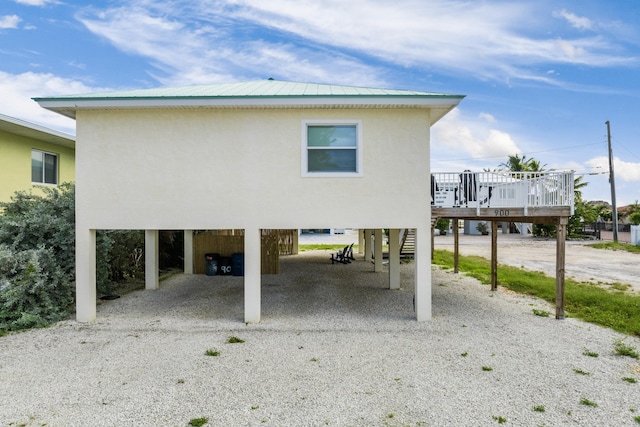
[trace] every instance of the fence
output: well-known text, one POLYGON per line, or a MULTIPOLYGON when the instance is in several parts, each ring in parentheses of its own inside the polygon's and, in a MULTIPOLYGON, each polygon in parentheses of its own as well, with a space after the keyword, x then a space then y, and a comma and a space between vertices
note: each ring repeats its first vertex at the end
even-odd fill
MULTIPOLYGON (((193 252, 194 262, 193 269, 195 274, 204 274, 206 270, 205 259, 205 253, 215 253, 225 257, 230 257, 235 253, 244 253, 244 230, 211 230, 194 234, 193 241, 193 252)), ((278 230, 273 230, 263 229, 261 232, 261 274, 278 274, 280 270, 278 240, 278 230)))
MULTIPOLYGON (((593 236, 598 240, 613 241, 613 223, 609 222, 596 222, 594 223, 584 223, 582 229, 582 234, 593 236)), ((618 241, 624 243, 631 243, 631 224, 618 224, 618 241)))

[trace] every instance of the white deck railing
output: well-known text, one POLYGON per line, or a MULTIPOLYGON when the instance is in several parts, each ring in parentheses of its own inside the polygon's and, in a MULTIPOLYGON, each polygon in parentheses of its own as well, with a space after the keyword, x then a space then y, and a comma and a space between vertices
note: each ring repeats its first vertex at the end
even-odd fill
POLYGON ((431 174, 431 194, 432 206, 448 208, 457 207, 480 208, 503 207, 522 208, 527 209, 533 207, 570 207, 573 215, 574 193, 574 172, 477 172, 465 171, 463 172, 435 172, 431 174))

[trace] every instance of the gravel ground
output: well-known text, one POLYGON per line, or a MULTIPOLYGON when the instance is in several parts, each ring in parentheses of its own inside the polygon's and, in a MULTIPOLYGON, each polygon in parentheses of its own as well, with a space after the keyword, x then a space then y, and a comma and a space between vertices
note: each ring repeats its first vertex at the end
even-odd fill
MULTIPOLYGON (((49 328, 8 335, 0 339, 0 426, 186 426, 191 419, 205 417, 211 426, 491 426, 505 420, 505 426, 637 426, 640 413, 640 363, 633 358, 616 356, 612 347, 621 334, 572 319, 560 321, 533 315, 532 308, 554 312, 547 303, 503 290, 494 293, 473 279, 439 270, 433 270, 433 320, 420 323, 413 321, 413 263, 402 265, 402 290, 385 290, 388 275, 374 272, 371 264, 360 260, 349 265, 330 265, 327 252, 315 251, 283 259, 281 275, 263 276, 262 324, 244 325, 242 278, 177 275, 163 282, 157 291, 138 291, 98 306, 98 321, 87 325, 65 320, 49 328), (231 335, 244 339, 243 343, 228 344, 231 335), (206 349, 217 349, 219 356, 205 356, 206 349), (595 403, 598 407, 581 404, 581 398, 595 403), (584 356, 585 350, 597 353, 599 357, 584 356), (637 379, 639 383, 624 382, 624 377, 637 379)), ((627 337, 624 342, 640 349, 640 339, 627 337)))
MULTIPOLYGON (((618 251, 595 249, 588 245, 598 241, 568 240, 565 249, 566 259, 565 264, 567 277, 586 282, 599 283, 604 287, 616 283, 629 284, 634 291, 640 292, 640 255, 624 251, 618 251)), ((556 238, 537 238, 512 234, 506 234, 498 233, 498 263, 543 272, 554 278, 556 269, 556 238)), ((475 255, 491 259, 491 236, 467 235, 460 234, 459 250, 461 255, 475 255)), ((454 250, 453 235, 435 236, 434 247, 438 249, 454 250)))

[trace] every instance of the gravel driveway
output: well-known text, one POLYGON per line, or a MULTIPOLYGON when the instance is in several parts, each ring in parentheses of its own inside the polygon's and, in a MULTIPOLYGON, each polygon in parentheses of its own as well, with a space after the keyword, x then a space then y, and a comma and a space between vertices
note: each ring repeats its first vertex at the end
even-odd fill
MULTIPOLYGON (((433 321, 419 323, 412 320, 413 264, 402 264, 402 290, 385 290, 387 274, 374 272, 371 264, 360 260, 348 265, 330 265, 328 252, 316 251, 282 259, 282 275, 263 276, 263 323, 255 325, 242 324, 243 310, 242 278, 177 275, 161 283, 159 290, 135 292, 98 306, 98 321, 86 325, 67 320, 48 328, 0 337, 0 426, 186 426, 191 419, 206 417, 210 426, 490 426, 501 424, 517 426, 638 426, 634 418, 640 415, 640 365, 637 360, 614 355, 613 346, 621 334, 572 319, 560 321, 533 315, 532 308, 553 312, 553 308, 541 301, 502 290, 494 293, 473 279, 437 270, 433 271, 433 321), (244 343, 227 343, 231 336, 240 337, 244 343), (205 356, 206 349, 218 350, 219 356, 205 356), (585 356, 586 349, 599 357, 585 356)), ((625 342, 640 349, 640 340, 626 337, 625 342)))
MULTIPOLYGON (((631 285, 635 291, 640 292, 640 255, 623 251, 616 251, 597 249, 587 246, 596 241, 568 240, 566 244, 566 276, 577 280, 604 284, 621 283, 631 285)), ((502 264, 520 267, 530 270, 543 272, 550 276, 555 278, 556 262, 556 240, 511 234, 500 234, 498 236, 498 262, 502 264)), ((460 233, 459 251, 461 255, 476 255, 491 259, 491 236, 464 235, 460 233)), ((434 248, 453 251, 453 235, 435 236, 434 241, 434 248)))

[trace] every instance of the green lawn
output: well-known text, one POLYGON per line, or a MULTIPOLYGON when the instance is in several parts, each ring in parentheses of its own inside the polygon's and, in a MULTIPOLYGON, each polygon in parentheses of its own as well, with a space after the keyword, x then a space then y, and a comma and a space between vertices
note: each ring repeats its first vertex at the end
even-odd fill
MULTIPOLYGON (((566 315, 599 325, 611 328, 622 333, 640 337, 640 295, 621 291, 613 291, 601 288, 596 285, 567 279, 565 283, 565 305, 566 315)), ((523 269, 499 264, 498 273, 498 284, 513 291, 538 297, 555 304, 555 279, 539 272, 528 271, 523 269)), ((490 261, 484 258, 476 256, 459 256, 459 270, 485 284, 491 284, 491 272, 490 261)), ((453 268, 453 253, 445 250, 435 250, 433 263, 448 268, 453 268)))

